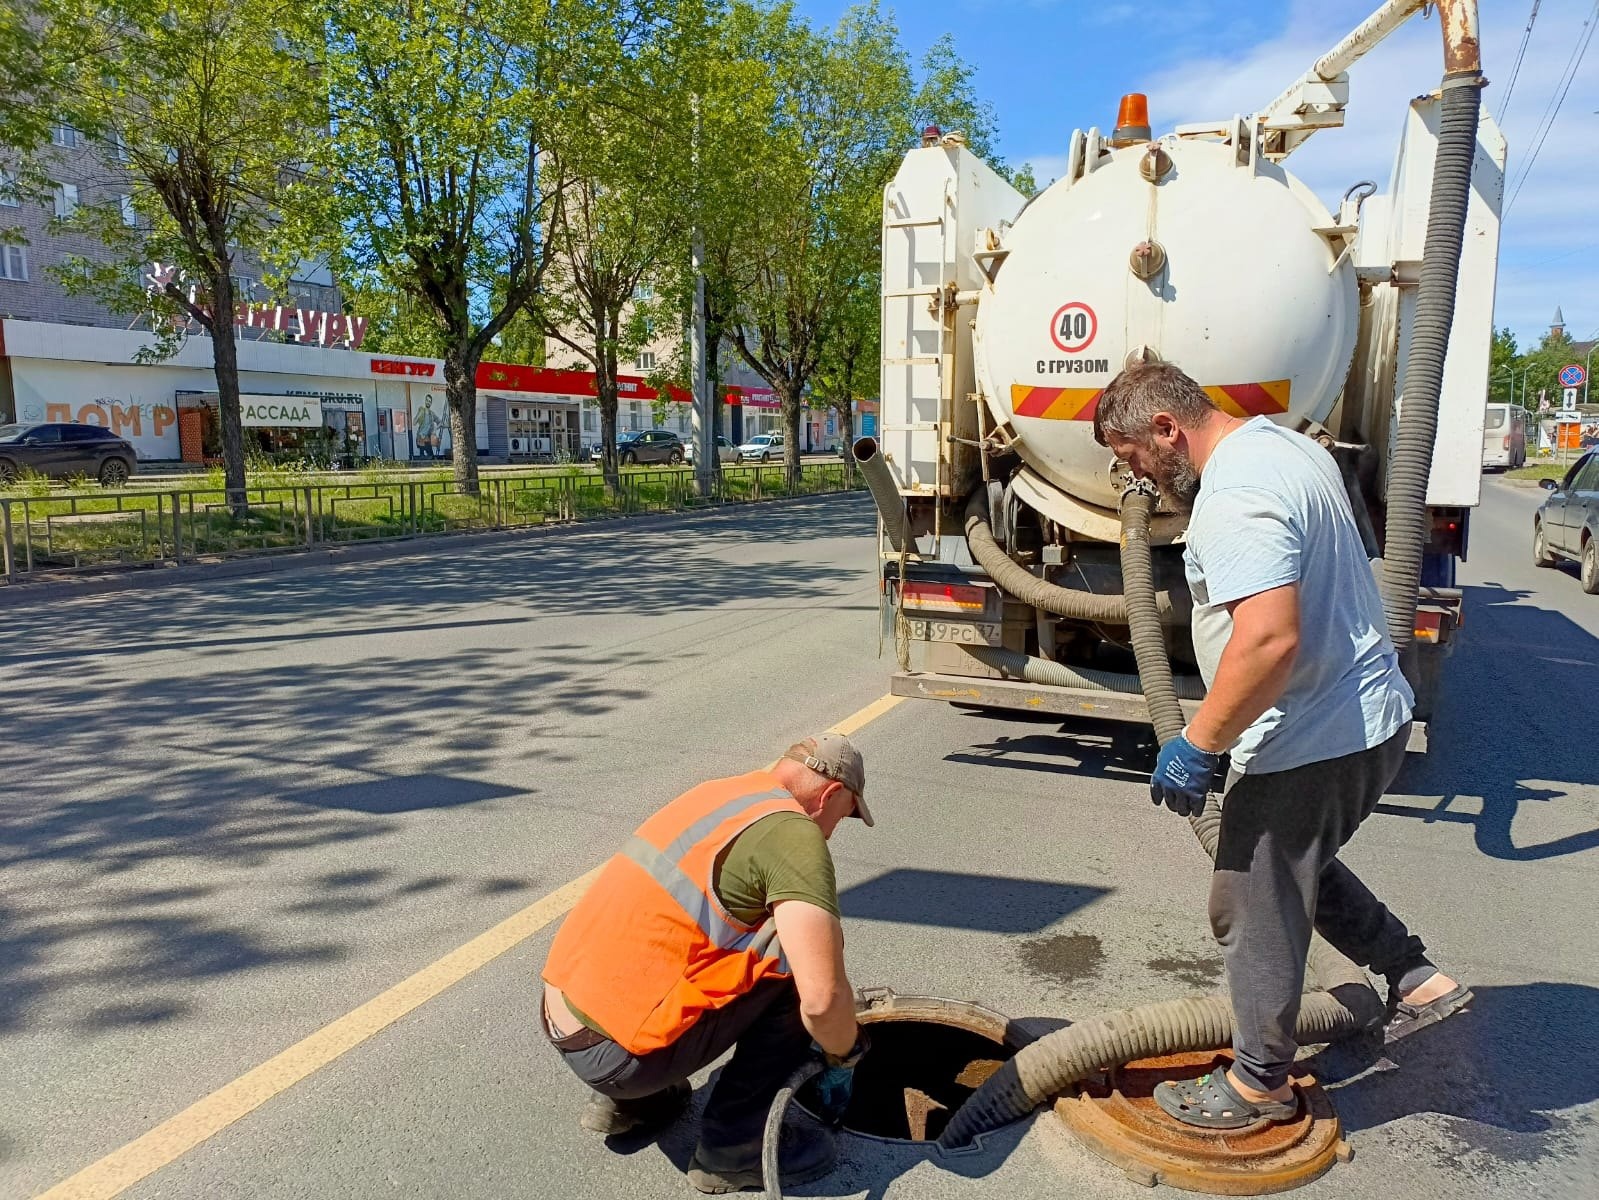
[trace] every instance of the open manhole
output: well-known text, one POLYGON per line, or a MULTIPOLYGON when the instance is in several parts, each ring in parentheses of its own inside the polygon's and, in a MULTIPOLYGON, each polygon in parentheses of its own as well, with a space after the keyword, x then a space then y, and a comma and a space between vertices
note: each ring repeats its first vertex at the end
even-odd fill
POLYGON ((868 991, 858 1017, 871 1036, 871 1050, 856 1068, 852 1100, 842 1127, 856 1134, 879 1139, 920 1142, 937 1140, 953 1113, 1027 1040, 1005 1017, 974 1004, 933 997, 899 996, 887 991, 868 991))

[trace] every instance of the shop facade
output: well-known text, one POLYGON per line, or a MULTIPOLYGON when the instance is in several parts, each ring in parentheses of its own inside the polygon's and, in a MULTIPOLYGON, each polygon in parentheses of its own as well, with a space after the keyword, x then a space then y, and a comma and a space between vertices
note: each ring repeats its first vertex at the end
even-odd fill
MULTIPOLYGON (((239 338, 238 347, 242 419, 248 452, 268 458, 350 464, 371 457, 404 461, 449 460, 453 448, 442 361, 417 357, 376 354, 349 348, 239 338)), ((157 362, 139 361, 151 338, 147 332, 7 319, 0 321, 0 420, 73 422, 103 426, 131 441, 143 462, 207 462, 221 453, 210 338, 191 335, 173 357, 157 362)), ((593 373, 484 362, 478 369, 477 445, 484 458, 514 463, 579 460, 600 440, 600 418, 593 373)), ((638 376, 619 377, 618 429, 622 432, 666 427, 688 439, 693 431, 689 395, 678 390, 662 398, 638 376)), ((780 405, 768 389, 728 388, 721 409, 721 434, 736 442, 782 429, 780 405)), ((806 411, 801 422, 802 450, 823 450, 838 442, 836 415, 806 411)))

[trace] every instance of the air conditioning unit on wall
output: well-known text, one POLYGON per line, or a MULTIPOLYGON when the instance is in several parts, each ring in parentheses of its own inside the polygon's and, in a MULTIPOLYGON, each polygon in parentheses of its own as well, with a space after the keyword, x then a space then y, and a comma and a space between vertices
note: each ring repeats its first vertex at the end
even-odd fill
POLYGON ((528 452, 528 439, 520 437, 512 437, 509 441, 509 453, 514 455, 519 454, 524 454, 528 452))

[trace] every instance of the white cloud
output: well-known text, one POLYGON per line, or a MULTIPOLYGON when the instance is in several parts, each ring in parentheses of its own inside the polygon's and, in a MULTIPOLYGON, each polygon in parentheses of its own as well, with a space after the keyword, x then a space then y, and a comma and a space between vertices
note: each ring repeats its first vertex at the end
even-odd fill
MULTIPOLYGON (((1599 326, 1599 287, 1588 274, 1599 267, 1599 119, 1599 47, 1591 46, 1523 189, 1505 218, 1495 322, 1513 328, 1523 343, 1537 341, 1557 304, 1563 307, 1572 335, 1585 338, 1599 326)), ((1350 183, 1371 178, 1386 190, 1409 99, 1436 87, 1442 71, 1441 34, 1436 17, 1415 17, 1353 67, 1345 127, 1316 134, 1287 161, 1288 168, 1314 188, 1332 208, 1350 183)), ((1154 78, 1147 90, 1157 132, 1185 122, 1218 120, 1261 109, 1376 7, 1372 0, 1336 3, 1296 1, 1280 31, 1226 55, 1199 50, 1154 78)), ((1530 151, 1537 125, 1569 60, 1592 0, 1544 0, 1503 127, 1510 149, 1507 187, 1513 189, 1530 151)), ((1483 98, 1491 113, 1499 113, 1526 18, 1526 7, 1521 3, 1482 5, 1482 41, 1488 86, 1483 98)), ((1039 155, 1032 159, 1041 182, 1062 173, 1064 155, 1039 155)))

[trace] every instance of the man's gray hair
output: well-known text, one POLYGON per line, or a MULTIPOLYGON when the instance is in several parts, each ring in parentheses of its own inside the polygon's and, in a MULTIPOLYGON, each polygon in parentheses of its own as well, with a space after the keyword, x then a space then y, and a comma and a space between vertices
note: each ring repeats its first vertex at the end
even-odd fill
POLYGON ((1094 435, 1099 444, 1109 446, 1109 437, 1141 443, 1148 440, 1154 415, 1161 412, 1170 413, 1183 428, 1201 425, 1211 414, 1221 411, 1201 387, 1174 364, 1158 360, 1130 364, 1106 387, 1099 400, 1094 414, 1094 435))

